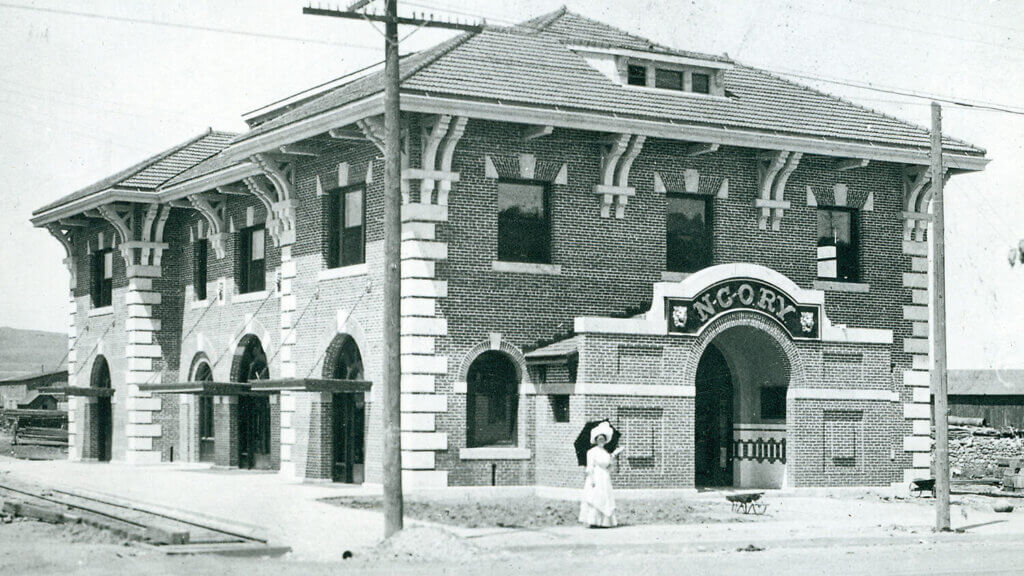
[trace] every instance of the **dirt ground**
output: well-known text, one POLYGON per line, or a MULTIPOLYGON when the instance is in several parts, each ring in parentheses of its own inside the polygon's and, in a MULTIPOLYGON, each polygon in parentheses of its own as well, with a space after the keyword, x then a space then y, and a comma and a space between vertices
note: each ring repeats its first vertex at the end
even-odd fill
MULTIPOLYGON (((578 523, 579 505, 576 501, 550 499, 532 496, 496 498, 479 501, 462 501, 418 499, 405 499, 405 515, 413 519, 467 528, 499 527, 532 528, 574 525, 578 523)), ((732 512, 728 503, 696 500, 665 499, 654 501, 634 501, 624 500, 617 502, 616 514, 619 525, 688 524, 741 522, 756 522, 763 518, 755 515, 738 515, 732 512)), ((376 510, 383 507, 379 497, 337 497, 323 500, 331 504, 350 508, 376 510)))
POLYGON ((53 446, 33 444, 24 444, 12 445, 10 433, 6 431, 0 431, 0 454, 20 459, 35 460, 57 460, 67 458, 67 447, 53 446))

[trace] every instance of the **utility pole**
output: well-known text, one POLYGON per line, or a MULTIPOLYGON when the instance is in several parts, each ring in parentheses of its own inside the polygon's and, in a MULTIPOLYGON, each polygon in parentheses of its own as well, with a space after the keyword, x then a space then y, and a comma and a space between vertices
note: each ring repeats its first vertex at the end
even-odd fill
POLYGON ((383 22, 385 26, 384 152, 385 160, 383 231, 384 239, 383 362, 384 409, 383 414, 383 498, 386 538, 403 529, 403 500, 401 442, 401 355, 400 338, 401 318, 400 311, 401 289, 401 134, 399 49, 398 24, 475 31, 480 31, 484 26, 417 18, 400 18, 397 13, 397 0, 385 0, 385 14, 358 12, 372 0, 360 0, 351 4, 345 11, 308 6, 303 9, 304 14, 383 22))
POLYGON ((931 385, 934 392, 935 448, 934 453, 936 512, 936 532, 950 531, 950 479, 948 433, 948 397, 946 339, 944 201, 944 179, 941 117, 941 106, 936 102, 932 102, 931 158, 931 185, 933 189, 933 218, 932 241, 934 276, 934 292, 933 309, 935 322, 934 331, 934 360, 931 375, 931 385))

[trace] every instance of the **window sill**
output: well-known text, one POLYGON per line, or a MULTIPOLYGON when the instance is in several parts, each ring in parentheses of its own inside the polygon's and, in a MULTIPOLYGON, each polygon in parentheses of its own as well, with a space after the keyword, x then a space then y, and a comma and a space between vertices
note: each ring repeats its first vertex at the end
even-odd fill
POLYGON ((367 275, 367 265, 364 263, 352 265, 325 269, 318 272, 318 281, 328 280, 348 277, 363 276, 367 275))
POLYGON ((207 298, 203 300, 192 300, 190 304, 192 309, 196 309, 205 308, 209 306, 212 301, 210 298, 207 298))
POLYGON ((532 458, 531 450, 527 448, 511 447, 478 447, 476 448, 461 448, 459 454, 460 460, 528 460, 532 458))
POLYGON ((255 292, 251 292, 239 294, 235 294, 232 298, 232 303, 244 303, 258 301, 267 298, 270 292, 266 290, 255 292))
POLYGON ((661 276, 661 281, 674 282, 679 282, 684 280, 693 274, 692 272, 663 271, 662 271, 661 276))
POLYGON ((492 271, 501 272, 547 275, 561 275, 561 265, 520 262, 498 261, 492 261, 492 271))
POLYGON ((814 289, 820 290, 841 292, 862 293, 868 293, 870 288, 869 283, 849 282, 830 280, 823 280, 819 279, 814 281, 813 285, 814 289))
POLYGON ((93 308, 88 311, 88 317, 96 317, 108 315, 113 314, 113 305, 109 305, 103 307, 93 308))

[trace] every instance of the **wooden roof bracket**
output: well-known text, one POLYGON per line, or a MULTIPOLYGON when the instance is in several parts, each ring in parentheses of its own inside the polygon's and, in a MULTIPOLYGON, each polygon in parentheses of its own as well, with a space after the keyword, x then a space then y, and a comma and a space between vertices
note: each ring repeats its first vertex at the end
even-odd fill
POLYGON ((602 197, 601 218, 611 218, 611 207, 615 205, 615 218, 623 220, 625 207, 628 202, 628 196, 635 196, 635 188, 628 186, 628 180, 632 164, 641 151, 647 136, 642 135, 617 134, 605 145, 602 152, 601 177, 600 183, 595 185, 594 192, 602 197))
POLYGON ((214 249, 215 254, 218 259, 224 258, 226 254, 224 242, 227 232, 225 224, 226 200, 218 194, 201 193, 188 196, 189 204, 202 215, 208 225, 207 239, 214 249))
POLYGON ((57 223, 51 223, 46 225, 46 230, 60 242, 64 249, 66 255, 63 261, 69 272, 70 276, 70 286, 73 290, 76 285, 77 271, 75 264, 73 237, 73 230, 69 229, 65 226, 57 223))
POLYGON ((760 195, 755 201, 755 207, 758 211, 758 229, 766 230, 770 221, 772 231, 779 231, 785 210, 790 208, 790 203, 785 200, 785 188, 792 173, 796 170, 802 157, 802 152, 777 151, 760 155, 758 159, 758 169, 760 181, 760 195))

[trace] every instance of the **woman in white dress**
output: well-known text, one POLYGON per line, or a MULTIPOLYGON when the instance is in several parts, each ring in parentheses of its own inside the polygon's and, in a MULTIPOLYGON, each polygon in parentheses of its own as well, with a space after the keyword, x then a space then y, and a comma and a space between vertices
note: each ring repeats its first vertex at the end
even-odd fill
POLYGON ((617 457, 623 449, 619 448, 610 454, 605 447, 613 432, 611 427, 607 422, 603 422, 591 430, 591 442, 593 446, 587 453, 586 479, 582 494, 581 507, 579 518, 580 522, 593 528, 597 527, 606 528, 616 526, 615 503, 609 469, 613 458, 617 457))

